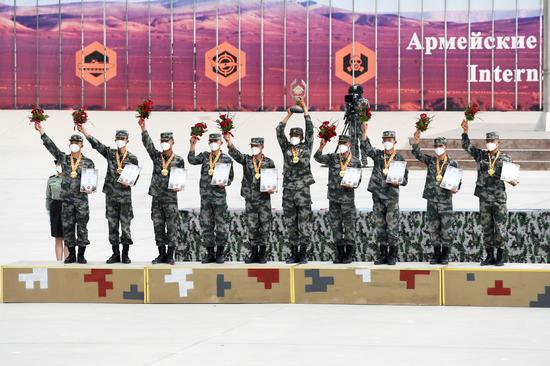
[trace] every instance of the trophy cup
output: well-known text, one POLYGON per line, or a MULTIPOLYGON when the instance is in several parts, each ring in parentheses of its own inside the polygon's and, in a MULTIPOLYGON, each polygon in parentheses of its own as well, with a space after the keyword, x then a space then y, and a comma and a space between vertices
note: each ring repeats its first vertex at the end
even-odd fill
MULTIPOLYGON (((291 83, 290 92, 290 93, 292 97, 295 102, 298 102, 299 98, 304 99, 306 94, 307 89, 307 85, 305 81, 300 79, 299 83, 296 79, 291 83)), ((290 107, 290 111, 293 113, 302 113, 304 112, 302 107, 298 105, 297 105, 290 107)))

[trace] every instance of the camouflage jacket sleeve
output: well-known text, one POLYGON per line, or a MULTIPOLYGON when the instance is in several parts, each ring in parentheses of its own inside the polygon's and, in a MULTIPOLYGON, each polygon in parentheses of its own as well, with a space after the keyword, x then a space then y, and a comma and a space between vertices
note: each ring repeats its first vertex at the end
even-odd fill
POLYGON ((273 160, 268 158, 266 158, 265 162, 262 168, 269 169, 275 168, 275 164, 273 160))
POLYGON ((196 155, 194 150, 190 150, 188 154, 188 160, 191 165, 201 165, 203 162, 204 158, 204 154, 200 153, 197 155, 196 155))
POLYGON ((276 129, 276 131, 277 139, 283 153, 288 149, 288 144, 289 144, 288 140, 285 135, 284 131, 286 126, 287 125, 281 122, 280 122, 276 129))
POLYGON ((372 159, 375 159, 376 153, 376 149, 372 147, 371 143, 370 142, 370 138, 369 140, 368 136, 364 142, 362 139, 360 148, 362 153, 367 155, 368 156, 372 159))
POLYGON ((128 159, 128 162, 134 165, 139 166, 139 162, 137 157, 133 154, 127 154, 129 155, 127 159, 128 159))
POLYGON ((419 144, 413 144, 412 147, 412 152, 416 159, 425 164, 425 165, 429 165, 430 163, 431 157, 423 153, 422 152, 419 144))
POLYGON ((65 153, 61 151, 51 139, 45 133, 41 135, 41 138, 43 142, 43 144, 50 153, 54 158, 60 161, 63 161, 65 157, 65 153))
POLYGON ((471 144, 468 134, 464 133, 462 135, 462 145, 463 149, 469 153, 474 159, 477 163, 478 162, 483 159, 481 158, 483 157, 482 150, 477 148, 471 144))
POLYGON ((99 153, 107 159, 110 151, 110 148, 103 144, 96 138, 92 136, 90 136, 86 138, 90 143, 93 149, 94 148, 99 153))
POLYGON ((160 154, 160 150, 159 152, 155 147, 153 142, 148 132, 149 131, 143 131, 142 134, 142 140, 143 144, 149 155, 153 160, 157 159, 160 154))
POLYGON ((245 161, 244 155, 234 146, 236 145, 230 145, 228 151, 229 155, 237 162, 242 165, 245 165, 246 162, 245 161))
POLYGON ((305 141, 309 151, 311 152, 313 148, 314 134, 314 129, 313 124, 311 118, 312 117, 308 114, 309 115, 304 115, 305 123, 305 141))
POLYGON ((314 159, 321 164, 329 164, 331 159, 331 154, 322 154, 322 152, 321 150, 317 150, 317 151, 314 155, 314 159))

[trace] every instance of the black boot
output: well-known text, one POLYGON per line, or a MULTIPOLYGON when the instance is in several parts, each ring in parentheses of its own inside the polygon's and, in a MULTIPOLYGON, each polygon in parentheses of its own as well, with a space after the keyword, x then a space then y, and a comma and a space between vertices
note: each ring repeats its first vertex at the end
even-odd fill
POLYGON ((250 264, 259 262, 258 261, 258 246, 256 245, 252 245, 251 248, 249 256, 245 259, 245 263, 250 264))
POLYGON ((496 257, 494 263, 495 266, 503 266, 504 264, 503 259, 503 255, 504 249, 502 248, 497 248, 496 257))
POLYGON ((308 262, 307 255, 307 245, 303 244, 301 244, 299 248, 299 252, 298 257, 300 265, 301 264, 305 264, 308 262))
POLYGON ((80 264, 86 264, 87 262, 84 255, 86 250, 86 246, 79 246, 78 249, 77 262, 80 264))
POLYGON ((130 246, 131 245, 125 244, 123 246, 121 262, 125 264, 130 264, 131 262, 131 261, 128 255, 130 246))
POLYGON ((112 256, 108 259, 107 259, 106 263, 109 264, 117 263, 121 262, 121 258, 120 254, 119 245, 112 245, 112 252, 113 252, 112 256))
POLYGON ((345 248, 345 253, 344 257, 342 261, 343 264, 349 264, 353 262, 353 258, 354 246, 352 245, 346 245, 345 248))
POLYGON ((159 245, 158 248, 159 255, 152 261, 152 264, 159 264, 166 263, 166 249, 164 245, 159 245))
POLYGON ((291 253, 289 257, 287 258, 286 263, 289 264, 294 264, 299 262, 298 249, 297 245, 290 245, 291 253))
POLYGON ((380 249, 379 255, 377 259, 374 262, 375 265, 378 265, 387 264, 388 254, 388 246, 383 244, 381 244, 379 249, 380 249))
POLYGON ((68 250, 69 254, 64 261, 65 264, 69 264, 77 262, 76 261, 76 247, 72 246, 74 247, 68 247, 68 250))
POLYGON ((260 245, 259 248, 258 259, 258 263, 263 264, 267 263, 266 254, 266 246, 264 245, 260 245))
POLYGON ((175 247, 173 246, 168 246, 168 248, 166 256, 166 263, 172 265, 176 264, 175 263, 174 257, 175 247))
POLYGON ((336 245, 336 248, 335 257, 333 261, 334 264, 341 264, 343 261, 345 254, 345 249, 343 245, 336 245))
POLYGON ((216 253, 215 262, 219 264, 223 264, 225 260, 224 255, 224 246, 218 245, 216 249, 216 253))
POLYGON ((207 247, 206 246, 207 252, 207 253, 201 262, 204 264, 210 263, 214 263, 216 261, 215 254, 215 248, 211 246, 207 247))
POLYGON ((429 263, 433 265, 438 264, 440 264, 439 263, 441 259, 441 245, 435 245, 433 248, 433 253, 432 258, 429 263))
POLYGON ((398 251, 398 247, 395 245, 391 245, 389 248, 388 258, 387 263, 389 265, 394 265, 396 264, 398 259, 397 257, 398 251))
POLYGON ((441 257, 439 263, 439 264, 446 265, 449 263, 449 258, 448 260, 450 249, 451 248, 447 246, 443 246, 442 248, 441 257))
POLYGON ((482 266, 492 265, 495 263, 494 252, 494 248, 492 247, 487 247, 486 250, 487 255, 485 259, 479 264, 482 266))

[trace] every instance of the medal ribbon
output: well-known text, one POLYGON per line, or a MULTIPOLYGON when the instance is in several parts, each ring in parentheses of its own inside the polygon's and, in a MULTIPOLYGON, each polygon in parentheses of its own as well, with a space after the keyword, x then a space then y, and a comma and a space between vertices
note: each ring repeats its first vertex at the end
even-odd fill
MULTIPOLYGON (((78 160, 77 158, 76 163, 73 159, 72 153, 70 156, 71 168, 71 176, 78 174, 77 171, 78 168, 83 154, 79 153, 78 160)), ((76 177, 75 175, 74 179, 76 177)))
POLYGON ((341 172, 345 172, 347 168, 350 163, 352 158, 352 154, 350 153, 348 153, 348 156, 345 162, 345 164, 342 159, 342 154, 339 155, 339 161, 341 169, 340 175, 341 174, 343 173, 341 172))
POLYGON ((211 171, 214 170, 215 166, 219 159, 221 155, 221 151, 218 150, 215 158, 213 162, 212 157, 212 153, 210 153, 209 158, 209 168, 211 171))
POLYGON ((498 151, 498 152, 493 160, 491 158, 491 154, 488 154, 489 164, 489 171, 493 171, 493 175, 495 171, 495 165, 497 160, 498 160, 500 153, 500 151, 498 151))
POLYGON ((445 166, 447 162, 447 155, 445 155, 444 160, 443 158, 442 163, 440 167, 439 162, 442 160, 438 158, 436 158, 436 165, 437 177, 443 176, 442 175, 442 170, 445 166))
POLYGON ((394 159, 395 155, 395 151, 390 155, 389 159, 385 158, 388 156, 384 153, 384 171, 387 172, 391 163, 394 159))
POLYGON ((253 164, 256 177, 260 175, 260 170, 263 164, 263 153, 262 155, 258 163, 257 164, 256 158, 257 157, 253 156, 253 164))
POLYGON ((122 161, 120 158, 119 152, 117 149, 116 153, 117 169, 117 173, 118 171, 120 175, 122 171, 122 165, 125 160, 126 160, 127 154, 128 151, 126 150, 122 158, 122 161))
POLYGON ((172 154, 167 161, 165 161, 164 156, 165 155, 161 154, 162 164, 163 170, 167 171, 169 169, 167 169, 170 165, 175 155, 173 152, 172 154))

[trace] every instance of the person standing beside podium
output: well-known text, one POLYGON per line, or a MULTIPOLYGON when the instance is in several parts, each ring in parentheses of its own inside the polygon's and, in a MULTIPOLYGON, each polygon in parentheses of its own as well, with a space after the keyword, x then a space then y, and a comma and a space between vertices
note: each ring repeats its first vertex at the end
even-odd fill
POLYGON ((57 261, 62 261, 69 255, 66 247, 64 247, 62 212, 61 186, 63 179, 62 167, 59 161, 55 159, 56 170, 56 174, 50 176, 47 182, 46 195, 46 207, 50 220, 51 236, 55 238, 55 252, 57 261))

